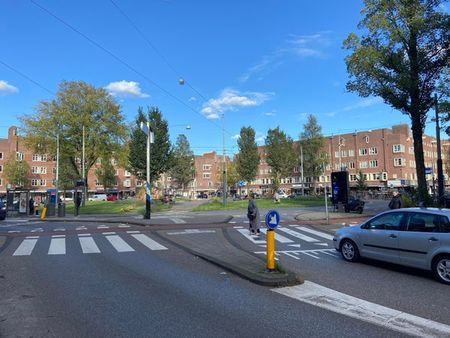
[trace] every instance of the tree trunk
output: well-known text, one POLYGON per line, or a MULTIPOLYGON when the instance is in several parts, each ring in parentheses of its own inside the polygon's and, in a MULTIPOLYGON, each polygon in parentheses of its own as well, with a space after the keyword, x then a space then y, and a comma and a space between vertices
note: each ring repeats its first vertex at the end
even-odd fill
POLYGON ((423 148, 423 142, 422 138, 423 134, 423 130, 419 114, 412 115, 411 113, 413 139, 414 141, 414 150, 416 165, 416 170, 418 186, 418 194, 419 202, 424 202, 429 199, 428 194, 426 178, 425 173, 424 159, 423 148))

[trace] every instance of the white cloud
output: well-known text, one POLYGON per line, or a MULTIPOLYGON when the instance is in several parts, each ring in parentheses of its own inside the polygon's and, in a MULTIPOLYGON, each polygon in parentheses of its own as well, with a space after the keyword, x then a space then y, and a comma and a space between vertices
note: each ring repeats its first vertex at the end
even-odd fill
POLYGON ((218 98, 214 98, 209 100, 202 107, 201 112, 209 119, 215 119, 219 118, 219 115, 227 111, 234 111, 242 107, 247 107, 258 106, 270 98, 274 93, 267 93, 251 92, 241 93, 235 90, 227 88, 222 91, 218 98))
POLYGON ((192 96, 192 98, 191 96, 188 100, 188 102, 196 101, 197 99, 197 98, 192 96))
POLYGON ((258 143, 261 143, 265 141, 265 137, 264 136, 260 136, 256 138, 255 137, 255 141, 258 143))
POLYGON ((0 80, 0 95, 6 95, 16 93, 19 91, 18 88, 12 85, 8 84, 8 82, 6 81, 0 80))
POLYGON ((346 106, 341 109, 334 111, 326 113, 327 116, 332 117, 336 116, 338 113, 347 112, 359 109, 364 108, 370 107, 383 102, 382 98, 377 97, 373 97, 375 98, 367 98, 360 101, 354 104, 346 106))
POLYGON ((129 97, 146 98, 150 96, 150 95, 141 92, 141 89, 138 82, 121 80, 123 81, 113 82, 109 83, 105 88, 111 95, 119 97, 129 97))
POLYGON ((233 140, 238 140, 240 138, 240 134, 236 134, 231 137, 233 140))
POLYGON ((270 111, 272 112, 265 112, 264 115, 267 116, 275 116, 276 115, 275 111, 270 111))

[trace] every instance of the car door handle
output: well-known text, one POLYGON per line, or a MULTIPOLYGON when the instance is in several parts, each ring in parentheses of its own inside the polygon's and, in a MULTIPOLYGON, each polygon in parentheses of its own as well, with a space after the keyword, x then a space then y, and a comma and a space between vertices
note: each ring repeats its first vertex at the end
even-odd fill
POLYGON ((436 242, 434 241, 438 241, 438 239, 434 237, 432 237, 428 239, 430 240, 428 241, 436 242))
POLYGON ((393 238, 393 239, 397 238, 397 235, 393 234, 391 234, 390 233, 389 238, 393 238))

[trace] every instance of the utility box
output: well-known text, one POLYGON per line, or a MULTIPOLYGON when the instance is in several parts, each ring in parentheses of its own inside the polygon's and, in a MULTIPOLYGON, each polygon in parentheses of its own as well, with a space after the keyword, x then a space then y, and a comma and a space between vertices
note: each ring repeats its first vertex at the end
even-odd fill
POLYGON ((47 191, 46 202, 46 206, 47 210, 46 215, 49 216, 55 216, 56 214, 57 194, 57 190, 55 189, 48 189, 47 191))

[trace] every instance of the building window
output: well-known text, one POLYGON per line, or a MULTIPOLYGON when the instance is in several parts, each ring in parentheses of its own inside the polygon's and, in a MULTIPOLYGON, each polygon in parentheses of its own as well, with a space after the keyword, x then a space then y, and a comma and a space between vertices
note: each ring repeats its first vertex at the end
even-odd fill
POLYGON ((369 148, 369 155, 377 155, 378 153, 377 147, 373 147, 369 148))
POLYGON ((335 154, 335 158, 339 158, 340 156, 340 155, 339 151, 336 151, 335 154))
POLYGON ((347 152, 348 151, 345 150, 341 151, 341 155, 340 153, 341 157, 347 157, 347 152))
POLYGON ((409 154, 414 154, 414 147, 409 147, 409 154))
POLYGON ((125 170, 124 172, 124 176, 129 177, 131 176, 131 173, 129 171, 125 170))
POLYGON ((351 169, 355 169, 355 162, 349 162, 348 164, 348 168, 351 169))
POLYGON ((359 166, 359 168, 367 168, 368 166, 368 162, 366 161, 360 161, 359 166))
POLYGON ((17 152, 16 154, 16 158, 19 162, 20 161, 24 160, 24 154, 20 152, 17 152))
POLYGON ((211 174, 209 173, 203 173, 203 178, 205 179, 209 179, 211 174))
POLYGON ((393 153, 401 153, 405 152, 405 146, 401 144, 394 144, 393 147, 393 153))
POLYGON ((406 165, 406 162, 404 158, 394 158, 394 165, 395 167, 404 166, 406 165))
POLYGON ((34 186, 46 186, 46 180, 44 179, 32 179, 31 181, 31 185, 34 186))
POLYGON ((353 174, 350 174, 349 177, 350 181, 353 182, 357 180, 357 175, 353 174))
POLYGON ((3 182, 1 177, 0 180, 0 186, 3 186, 3 182))
POLYGON ((142 181, 138 180, 136 180, 136 186, 138 187, 142 187, 143 183, 142 181))
POLYGON ((369 136, 364 136, 363 140, 364 140, 365 143, 369 143, 369 136))
POLYGON ((0 165, 0 173, 3 172, 3 167, 4 166, 0 165))
POLYGON ((412 168, 416 168, 416 162, 414 160, 410 160, 410 167, 412 168))
POLYGON ((0 152, 0 160, 4 159, 3 158, 3 152, 0 152))
POLYGON ((96 179, 95 184, 97 187, 102 185, 98 179, 97 181, 96 179))
POLYGON ((203 171, 210 171, 211 169, 211 164, 203 164, 203 171))
POLYGON ((123 186, 127 188, 131 187, 131 180, 129 179, 125 179, 123 185, 123 186))
POLYGON ((349 157, 353 157, 354 155, 354 150, 352 149, 350 150, 348 150, 348 155, 349 157))
POLYGON ((362 156, 367 155, 368 153, 368 152, 367 148, 363 148, 359 149, 359 155, 362 156))
POLYGON ((376 160, 373 160, 369 161, 369 166, 370 168, 374 168, 378 167, 378 161, 376 160))

